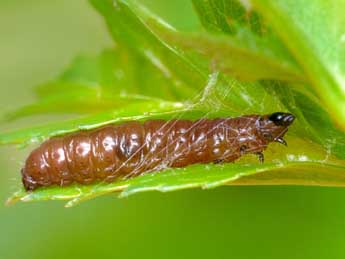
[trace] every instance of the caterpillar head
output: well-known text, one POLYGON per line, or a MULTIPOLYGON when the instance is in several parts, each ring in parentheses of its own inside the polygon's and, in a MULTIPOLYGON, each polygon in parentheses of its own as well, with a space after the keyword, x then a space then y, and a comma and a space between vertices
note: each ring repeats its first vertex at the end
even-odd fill
POLYGON ((288 128, 293 122, 295 118, 295 116, 289 113, 277 112, 275 112, 275 113, 267 115, 262 116, 259 121, 260 126, 259 127, 259 132, 262 137, 268 142, 272 142, 273 141, 278 142, 282 144, 287 145, 287 144, 283 138, 284 134, 287 132, 288 128))

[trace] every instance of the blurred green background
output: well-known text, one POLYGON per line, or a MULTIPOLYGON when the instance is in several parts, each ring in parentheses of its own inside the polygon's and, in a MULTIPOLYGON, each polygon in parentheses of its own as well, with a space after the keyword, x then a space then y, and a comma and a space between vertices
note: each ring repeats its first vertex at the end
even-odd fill
MULTIPOLYGON (((71 209, 63 209, 64 202, 21 203, 11 207, 0 206, 0 258, 238 258, 345 258, 345 189, 336 188, 298 187, 274 186, 276 187, 223 187, 208 191, 196 190, 182 191, 165 194, 153 192, 140 194, 124 199, 117 199, 112 195, 91 200, 71 209)), ((58 75, 79 54, 97 54, 104 48, 113 45, 101 17, 90 7, 87 1, 77 0, 72 1, 62 0, 33 0, 21 1, 0 0, 0 110, 9 110, 34 100, 33 87, 58 75)), ((0 199, 2 204, 12 191, 16 190, 20 183, 20 170, 28 150, 18 150, 13 147, 0 147, 0 199)), ((168 19, 188 29, 196 24, 195 17, 187 17, 185 10, 179 10, 180 18, 174 16, 173 4, 169 1, 145 0, 149 5, 168 19)), ((10 124, 2 124, 0 128, 4 129, 30 123, 30 118, 10 124)), ((187 9, 192 7, 186 4, 187 9)))

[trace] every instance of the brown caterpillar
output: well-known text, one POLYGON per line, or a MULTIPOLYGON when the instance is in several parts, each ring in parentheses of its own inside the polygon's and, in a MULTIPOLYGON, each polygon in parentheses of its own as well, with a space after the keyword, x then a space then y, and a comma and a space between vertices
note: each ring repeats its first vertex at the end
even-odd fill
POLYGON ((111 125, 88 131, 82 131, 64 136, 51 138, 30 153, 22 170, 22 180, 26 190, 33 190, 41 186, 59 185, 64 186, 74 182, 89 184, 98 180, 110 181, 132 177, 151 171, 158 170, 169 167, 183 167, 196 163, 211 163, 230 162, 236 160, 242 155, 248 153, 256 153, 261 163, 265 159, 262 153, 270 142, 274 141, 287 145, 282 138, 295 118, 292 114, 279 112, 268 115, 250 115, 233 118, 189 120, 150 120, 143 123, 135 122, 129 122, 118 125, 111 125))

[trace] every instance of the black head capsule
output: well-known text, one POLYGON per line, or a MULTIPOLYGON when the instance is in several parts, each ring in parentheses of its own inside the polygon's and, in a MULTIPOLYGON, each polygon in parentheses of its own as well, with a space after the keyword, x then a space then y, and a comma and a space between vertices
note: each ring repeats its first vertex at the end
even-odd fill
POLYGON ((291 125, 295 118, 295 116, 289 113, 277 112, 275 113, 274 113, 269 116, 269 120, 273 122, 275 125, 279 126, 283 126, 287 127, 287 126, 291 125))
POLYGON ((260 122, 260 127, 259 131, 263 138, 268 142, 273 142, 271 141, 277 142, 283 145, 287 146, 287 143, 283 138, 285 134, 288 130, 288 127, 292 124, 295 119, 295 116, 289 113, 280 112, 276 112, 274 113, 262 116, 260 122))

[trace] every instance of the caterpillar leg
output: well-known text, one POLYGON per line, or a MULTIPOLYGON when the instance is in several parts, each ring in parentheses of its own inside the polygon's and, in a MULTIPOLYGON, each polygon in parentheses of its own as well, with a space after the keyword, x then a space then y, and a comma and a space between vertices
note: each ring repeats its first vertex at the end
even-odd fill
POLYGON ((280 137, 274 140, 274 141, 284 145, 287 146, 287 142, 282 138, 280 137))
POLYGON ((261 152, 257 152, 254 154, 256 154, 258 158, 260 163, 263 163, 264 161, 264 154, 261 152))
POLYGON ((245 145, 241 145, 243 146, 240 146, 240 154, 243 155, 245 154, 245 151, 249 148, 245 145))
POLYGON ((224 159, 216 159, 212 162, 215 164, 219 164, 224 162, 224 159))

